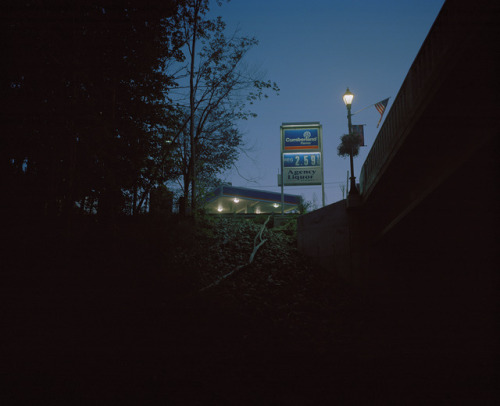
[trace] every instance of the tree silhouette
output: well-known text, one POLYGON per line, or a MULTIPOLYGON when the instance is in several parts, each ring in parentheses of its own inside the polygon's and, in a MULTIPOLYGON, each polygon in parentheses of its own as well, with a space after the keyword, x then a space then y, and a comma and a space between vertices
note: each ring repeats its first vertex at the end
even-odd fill
POLYGON ((178 2, 171 0, 98 2, 81 0, 76 2, 47 1, 41 2, 22 2, 7 0, 3 7, 3 21, 0 34, 5 64, 2 85, 1 133, 2 137, 1 168, 7 176, 3 189, 8 192, 8 200, 14 207, 20 204, 40 213, 55 214, 73 210, 76 204, 85 209, 93 200, 98 203, 98 212, 105 217, 119 213, 127 196, 135 196, 147 177, 151 174, 173 119, 165 95, 174 83, 164 67, 171 60, 183 57, 177 51, 178 45, 174 17, 178 2))
POLYGON ((206 0, 190 0, 183 4, 179 12, 184 44, 185 63, 171 68, 181 84, 173 98, 183 115, 188 114, 187 120, 188 124, 181 130, 182 138, 181 146, 183 159, 181 160, 184 192, 187 198, 189 188, 191 192, 191 207, 194 213, 197 198, 196 185, 199 180, 229 167, 237 157, 236 150, 242 140, 236 128, 236 122, 241 119, 246 119, 256 115, 246 109, 246 105, 267 96, 266 91, 279 91, 277 84, 262 80, 259 74, 250 72, 243 64, 246 53, 259 42, 254 38, 235 34, 230 36, 226 35, 226 25, 220 17, 213 19, 207 18, 210 2, 206 0))

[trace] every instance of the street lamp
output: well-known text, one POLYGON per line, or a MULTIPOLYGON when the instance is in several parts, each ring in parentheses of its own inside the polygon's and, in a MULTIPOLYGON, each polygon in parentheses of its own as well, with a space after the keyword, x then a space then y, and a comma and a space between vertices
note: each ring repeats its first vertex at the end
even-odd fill
MULTIPOLYGON (((348 87, 343 97, 343 100, 347 108, 348 132, 349 136, 353 135, 352 134, 351 110, 351 106, 354 95, 349 91, 348 87)), ((354 173, 353 156, 352 146, 349 156, 350 156, 350 167, 351 171, 349 195, 355 195, 359 194, 356 185, 354 173)))

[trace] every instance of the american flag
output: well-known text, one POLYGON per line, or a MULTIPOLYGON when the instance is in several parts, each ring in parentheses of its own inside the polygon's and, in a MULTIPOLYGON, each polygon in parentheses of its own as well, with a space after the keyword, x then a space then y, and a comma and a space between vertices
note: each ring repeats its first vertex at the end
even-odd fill
POLYGON ((374 105, 377 110, 381 115, 380 119, 377 125, 377 129, 378 128, 384 113, 388 103, 389 98, 382 100, 374 105))

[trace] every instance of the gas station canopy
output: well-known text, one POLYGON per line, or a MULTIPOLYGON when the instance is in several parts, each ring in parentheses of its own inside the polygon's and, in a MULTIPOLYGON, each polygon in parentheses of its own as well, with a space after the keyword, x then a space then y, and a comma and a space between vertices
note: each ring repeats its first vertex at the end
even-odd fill
MULTIPOLYGON (((247 188, 230 186, 231 185, 222 185, 212 191, 206 199, 204 205, 207 212, 211 214, 227 214, 232 213, 243 214, 282 213, 282 204, 281 193, 265 191, 247 188)), ((299 204, 301 200, 301 195, 296 195, 284 194, 284 211, 285 213, 297 210, 299 204)))

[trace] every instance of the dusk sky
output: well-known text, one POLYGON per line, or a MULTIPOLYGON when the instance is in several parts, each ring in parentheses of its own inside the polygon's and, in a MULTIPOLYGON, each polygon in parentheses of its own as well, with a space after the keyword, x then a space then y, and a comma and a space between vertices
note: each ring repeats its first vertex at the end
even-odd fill
MULTIPOLYGON (((239 124, 247 145, 249 158, 243 153, 237 163, 238 171, 233 169, 223 178, 234 185, 279 192, 277 181, 280 165, 280 125, 284 122, 305 122, 318 121, 323 125, 325 198, 327 205, 342 199, 340 184, 345 182, 350 160, 336 155, 340 137, 347 132, 347 113, 342 97, 347 87, 354 93, 353 113, 390 96, 384 119, 389 111, 400 87, 427 34, 445 0, 251 0, 233 0, 219 7, 213 4, 211 15, 221 15, 231 32, 238 26, 242 34, 255 36, 260 44, 249 53, 246 62, 252 68, 256 68, 263 73, 263 79, 277 82, 281 90, 278 96, 274 95, 254 105, 253 110, 259 117, 239 124)), ((365 124, 365 145, 354 162, 357 181, 361 167, 382 124, 376 128, 380 115, 373 106, 353 116, 352 124, 365 124)), ((302 195, 306 199, 321 206, 321 186, 290 186, 285 188, 285 193, 302 195)))

